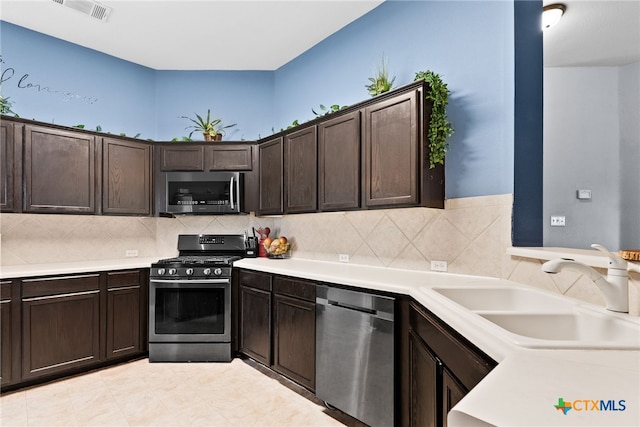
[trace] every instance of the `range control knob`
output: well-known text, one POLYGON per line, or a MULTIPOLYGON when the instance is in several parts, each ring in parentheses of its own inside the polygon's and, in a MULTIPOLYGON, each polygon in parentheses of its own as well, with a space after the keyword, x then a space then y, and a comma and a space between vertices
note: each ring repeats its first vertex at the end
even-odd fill
POLYGON ((206 268, 203 270, 203 274, 206 276, 212 275, 211 274, 211 270, 210 268, 206 268))
POLYGON ((174 268, 172 268, 168 270, 168 274, 171 275, 177 274, 176 273, 176 269, 174 268))
POLYGON ((165 269, 163 268, 158 268, 157 273, 160 277, 161 276, 165 274, 165 269))
POLYGON ((189 276, 193 275, 194 271, 193 268, 187 268, 185 272, 187 276, 189 276))
POLYGON ((219 276, 222 274, 222 269, 220 268, 216 268, 214 271, 214 275, 219 276))

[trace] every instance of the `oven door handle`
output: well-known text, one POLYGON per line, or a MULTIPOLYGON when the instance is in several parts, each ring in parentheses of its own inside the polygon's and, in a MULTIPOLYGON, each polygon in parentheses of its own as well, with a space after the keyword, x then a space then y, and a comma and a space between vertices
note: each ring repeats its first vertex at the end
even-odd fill
POLYGON ((210 284, 208 285, 215 284, 230 284, 230 279, 214 279, 192 280, 179 280, 181 279, 173 280, 150 279, 150 283, 173 284, 210 284))

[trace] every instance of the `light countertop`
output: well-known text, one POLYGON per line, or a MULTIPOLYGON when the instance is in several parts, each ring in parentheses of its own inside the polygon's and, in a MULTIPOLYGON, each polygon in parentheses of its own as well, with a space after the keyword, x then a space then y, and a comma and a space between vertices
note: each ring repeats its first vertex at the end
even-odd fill
POLYGON ((462 315, 424 288, 469 285, 527 286, 505 280, 476 276, 431 272, 424 272, 291 258, 287 259, 246 258, 235 263, 236 267, 330 283, 390 292, 410 296, 434 313, 499 363, 448 415, 449 427, 474 426, 640 426, 640 350, 544 350, 519 347, 488 330, 470 316, 462 315), (615 401, 615 409, 621 409, 620 400, 626 410, 591 411, 592 403, 575 405, 577 410, 585 406, 585 411, 570 410, 566 415, 555 408, 560 397, 566 402, 582 400, 598 400, 607 401, 608 408, 613 408, 608 400, 615 401))
POLYGON ((4 266, 0 266, 0 279, 5 279, 31 277, 53 275, 82 273, 121 270, 139 268, 149 268, 151 264, 158 261, 158 258, 145 258, 134 257, 114 260, 100 260, 59 263, 39 264, 4 266))

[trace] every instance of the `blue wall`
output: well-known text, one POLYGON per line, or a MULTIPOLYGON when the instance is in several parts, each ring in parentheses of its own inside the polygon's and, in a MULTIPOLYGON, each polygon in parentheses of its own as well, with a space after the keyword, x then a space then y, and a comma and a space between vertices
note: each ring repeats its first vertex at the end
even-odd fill
POLYGON ((156 117, 155 110, 156 96, 155 71, 126 61, 4 22, 0 21, 2 68, 2 95, 14 102, 13 109, 20 117, 68 126, 84 124, 88 130, 100 125, 104 131, 116 134, 125 133, 130 136, 140 133, 140 138, 155 138, 156 117))
POLYGON ((295 119, 303 121, 313 118, 311 108, 333 104, 347 105, 369 98, 365 86, 383 52, 387 56, 391 75, 396 77, 396 87, 411 82, 417 71, 431 69, 443 76, 452 92, 448 112, 455 129, 446 166, 446 198, 513 193, 514 121, 514 9, 512 1, 388 1, 274 72, 268 71, 156 71, 3 22, 0 27, 3 72, 13 68, 15 75, 2 83, 2 93, 15 101, 14 110, 23 117, 66 125, 86 124, 88 129, 100 124, 103 130, 161 140, 187 135, 187 121, 179 116, 206 113, 207 108, 226 123, 238 123, 228 132, 227 139, 256 139, 288 125, 295 119), (47 93, 31 88, 18 88, 17 82, 22 74, 29 74, 29 81, 63 92, 68 91, 90 99, 77 98, 67 99, 59 93, 47 93))
POLYGON ((383 52, 387 58, 390 76, 396 76, 395 87, 412 82, 417 71, 430 69, 441 75, 451 91, 448 115, 455 129, 446 162, 446 198, 509 193, 513 192, 514 42, 513 3, 506 1, 387 1, 276 71, 275 109, 278 115, 278 129, 291 123, 294 119, 307 120, 314 117, 310 109, 320 105, 349 105, 369 97, 365 86, 383 52))
MULTIPOLYGON (((184 128, 192 123, 180 116, 193 117, 195 112, 203 116, 210 108, 212 118, 221 118, 224 125, 235 124, 237 125, 226 130, 225 140, 254 140, 269 135, 274 124, 273 93, 273 72, 261 71, 157 71, 157 99, 156 112, 158 119, 157 135, 162 139, 169 140, 177 136, 188 135, 190 131, 184 128)), ((202 135, 194 134, 193 139, 202 139, 202 135)))

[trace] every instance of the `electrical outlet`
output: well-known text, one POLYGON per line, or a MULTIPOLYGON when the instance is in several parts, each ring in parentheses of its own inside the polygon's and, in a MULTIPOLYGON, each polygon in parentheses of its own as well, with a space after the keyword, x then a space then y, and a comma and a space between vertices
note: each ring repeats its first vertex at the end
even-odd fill
POLYGON ((134 250, 126 250, 125 252, 125 256, 128 257, 137 257, 138 255, 138 250, 132 249, 134 250))
POLYGON ((435 271, 446 272, 447 270, 447 262, 445 261, 431 261, 431 270, 435 271))
POLYGON ((556 227, 564 227, 566 224, 565 216, 551 216, 551 220, 550 225, 556 227))
POLYGON ((347 254, 339 254, 339 262, 349 263, 349 255, 347 254))

